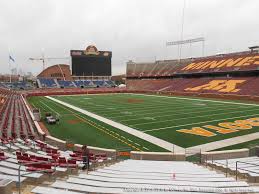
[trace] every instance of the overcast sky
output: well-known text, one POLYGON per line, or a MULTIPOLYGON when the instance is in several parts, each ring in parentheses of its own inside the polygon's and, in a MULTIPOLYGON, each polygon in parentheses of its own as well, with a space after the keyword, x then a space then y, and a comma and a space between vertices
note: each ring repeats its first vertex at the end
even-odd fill
MULTIPOLYGON (((114 75, 124 73, 126 68, 126 62, 131 59, 140 62, 158 59, 173 59, 178 57, 177 47, 166 47, 164 42, 172 40, 179 40, 181 36, 181 31, 183 0, 0 0, 0 73, 8 73, 8 54, 9 50, 16 62, 11 66, 21 68, 25 72, 29 71, 37 75, 42 69, 42 62, 28 61, 29 57, 40 57, 43 51, 46 57, 69 57, 69 49, 84 49, 90 44, 96 45, 99 50, 111 50, 113 54, 112 62, 114 75)), ((184 39, 199 37, 205 37, 205 55, 246 50, 248 46, 259 45, 259 0, 186 0, 186 5, 184 21, 184 39)), ((188 45, 183 47, 183 57, 201 56, 201 45, 197 43, 191 47, 188 45)), ((70 60, 52 60, 47 62, 48 66, 58 63, 70 63, 70 60)))

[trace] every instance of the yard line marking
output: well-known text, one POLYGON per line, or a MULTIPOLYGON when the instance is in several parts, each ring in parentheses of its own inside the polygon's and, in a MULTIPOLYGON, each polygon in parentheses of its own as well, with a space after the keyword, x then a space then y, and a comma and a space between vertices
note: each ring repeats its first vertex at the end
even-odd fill
POLYGON ((150 96, 164 98, 173 98, 178 99, 189 100, 193 101, 208 102, 222 103, 225 104, 237 104, 241 105, 254 106, 259 106, 259 104, 242 103, 236 102, 220 101, 213 100, 203 99, 198 99, 188 98, 182 97, 166 96, 160 96, 154 95, 138 94, 133 94, 132 92, 132 95, 150 96))
MULTIPOLYGON (((160 112, 160 114, 170 113, 172 112, 176 112, 178 113, 168 115, 168 116, 163 115, 154 117, 153 118, 157 119, 155 118, 166 117, 176 115, 187 115, 196 113, 209 112, 213 112, 213 110, 197 111, 193 111, 195 112, 188 111, 188 113, 186 113, 186 111, 182 112, 184 111, 179 112, 178 110, 174 110, 170 111, 160 112)), ((230 108, 218 109, 214 111, 226 110, 230 110, 235 109, 242 108, 244 107, 239 106, 234 108, 230 108)), ((120 120, 120 122, 129 121, 136 120, 140 120, 144 118, 140 117, 138 118, 130 119, 120 120)), ((206 109, 204 107, 195 109, 196 110, 200 109, 202 110, 206 109)), ((224 105, 220 105, 221 108, 221 106, 225 107, 224 105)), ((150 113, 153 114, 158 114, 156 113, 150 113)), ((144 116, 147 114, 143 114, 144 116)))
POLYGON ((43 105, 39 104, 38 104, 38 108, 39 107, 45 111, 47 112, 47 108, 46 110, 45 107, 43 105))
POLYGON ((139 146, 141 145, 137 143, 136 143, 135 144, 139 146))
MULTIPOLYGON (((150 109, 145 111, 134 111, 134 115, 142 115, 140 116, 146 115, 150 115, 157 114, 157 110, 163 109, 164 110, 168 109, 170 110, 169 112, 175 111, 173 112, 180 111, 184 111, 184 110, 192 108, 192 109, 196 110, 199 109, 204 109, 204 107, 199 107, 195 108, 195 106, 193 109, 192 106, 184 106, 174 107, 170 107, 166 106, 168 107, 160 107, 160 109, 154 108, 156 110, 151 112, 150 113, 150 109), (149 111, 148 113, 144 113, 142 112, 146 112, 149 111)), ((107 117, 108 115, 110 119, 111 118, 116 118, 125 117, 120 114, 118 113, 103 114, 99 112, 97 112, 97 113, 107 117), (120 116, 115 116, 118 115, 120 116), (115 114, 117 115, 114 115, 115 114)), ((213 108, 214 106, 208 106, 208 108, 213 108)), ((219 105, 223 107, 226 107, 226 105, 219 105)), ((219 106, 218 104, 216 107, 220 107, 219 106)), ((228 106, 231 107, 233 106, 228 106)), ((145 110, 144 108, 143 110, 145 110)))
MULTIPOLYGON (((166 102, 166 103, 159 101, 152 100, 152 102, 143 104, 145 105, 146 109, 147 108, 150 107, 155 107, 154 104, 160 104, 160 106, 163 105, 167 106, 167 104, 173 105, 177 105, 180 103, 175 103, 175 101, 173 103, 171 102, 166 102), (148 106, 146 106, 146 105, 150 105, 148 106)), ((122 103, 118 103, 120 104, 116 106, 119 108, 120 107, 124 108, 126 104, 119 105, 122 103)), ((104 100, 102 100, 102 102, 104 101, 108 103, 108 104, 114 101, 104 100)), ((141 107, 134 105, 134 109, 143 108, 141 107)), ((94 111, 102 110, 104 109, 101 109, 95 108, 94 111)), ((191 102, 186 102, 188 103, 196 106, 195 104, 191 102)), ((177 101, 181 102, 181 100, 176 100, 177 101)), ((107 104, 103 104, 106 105, 107 107, 107 104)), ((105 112, 107 112, 106 110, 105 112)), ((133 107, 132 108, 133 110, 133 107)))
POLYGON ((150 150, 148 148, 144 147, 142 147, 146 150, 150 150))
POLYGON ((127 115, 132 114, 132 112, 126 111, 125 112, 121 112, 121 114, 123 114, 127 115))
POLYGON ((35 103, 31 103, 31 105, 35 108, 37 107, 33 104, 35 103))
MULTIPOLYGON (((94 108, 93 110, 92 107, 90 111, 97 112, 99 113, 97 114, 106 114, 103 116, 109 117, 107 118, 112 118, 109 116, 111 116, 111 112, 109 111, 110 112, 104 111, 97 111, 100 110, 104 110, 102 109, 98 109, 94 108)), ((192 102, 188 102, 193 105, 200 104, 195 102, 194 103, 192 102)), ((112 114, 119 114, 121 117, 120 113, 114 112, 112 112, 112 114)), ((147 111, 147 107, 146 107, 142 110, 147 111)), ((132 107, 131 110, 137 110, 135 109, 135 105, 133 109, 132 107)), ((153 108, 156 108, 154 107, 156 106, 152 105, 153 108)), ((170 105, 172 105, 172 102, 170 102, 170 105)), ((178 105, 180 103, 174 103, 178 105)), ((86 108, 89 110, 89 107, 86 108)), ((140 108, 141 107, 136 107, 136 108, 140 108)), ((181 101, 183 100, 179 100, 177 101, 181 101)), ((160 102, 159 102, 160 104, 162 103, 160 102)), ((188 109, 190 107, 189 105, 188 109)), ((109 102, 108 100, 107 102, 109 102)), ((213 104, 215 104, 214 102, 213 104)), ((166 107, 168 107, 167 105, 166 107)), ((171 106, 170 108, 172 108, 171 106)), ((185 103, 186 105, 186 102, 185 103)), ((140 110, 141 112, 141 109, 140 110)))
POLYGON ((120 136, 125 139, 127 139, 123 136, 120 136))
POLYGON ((143 117, 144 120, 157 120, 153 117, 143 117))
MULTIPOLYGON (((131 107, 131 110, 134 110, 135 112, 139 111, 137 112, 147 111, 151 109, 168 108, 166 109, 172 108, 179 107, 184 107, 183 105, 179 105, 179 103, 175 104, 171 103, 169 108, 168 107, 168 105, 161 105, 157 106, 153 105, 151 106, 147 106, 143 105, 142 107, 131 107), (176 106, 171 106, 173 105, 178 105, 176 106)), ((103 111, 103 108, 90 107, 92 108, 91 111, 100 113, 101 114, 108 114, 111 112, 109 111, 103 111)), ((121 106, 117 106, 116 104, 117 111, 114 111, 113 115, 114 114, 120 114, 119 110, 120 111, 124 110, 128 110, 128 109, 130 105, 121 106)), ((198 106, 189 105, 185 105, 188 107, 196 107, 198 106)), ((199 105, 198 107, 200 107, 199 105)))
POLYGON ((142 139, 147 141, 153 144, 168 150, 171 151, 175 150, 179 152, 184 152, 184 148, 181 147, 169 142, 151 135, 145 133, 141 131, 127 126, 122 124, 103 117, 75 106, 70 104, 54 98, 49 96, 46 96, 46 98, 61 104, 74 110, 79 112, 83 113, 88 116, 103 122, 109 125, 128 133, 142 139))
MULTIPOLYGON (((173 103, 171 102, 163 102, 155 100, 152 100, 152 102, 144 102, 144 104, 152 107, 155 105, 153 104, 159 104, 167 106, 165 105, 169 104, 171 105, 174 104, 178 104, 180 103, 175 103, 175 101, 173 103)), ((119 101, 117 103, 117 107, 123 107, 127 104, 130 104, 128 103, 123 102, 125 103, 123 103, 119 101)), ((112 100, 106 100, 102 99, 102 102, 106 102, 107 103, 103 105, 107 105, 108 102, 108 104, 115 101, 113 99, 112 97, 112 100)), ((134 105, 134 108, 141 108, 141 106, 139 106, 143 104, 131 104, 129 105, 134 105)), ((176 101, 180 101, 181 100, 176 100, 176 101)), ((129 97, 125 98, 125 99, 129 99, 127 98, 129 97)), ((122 98, 122 96, 119 97, 122 98)), ((99 99, 95 100, 98 101, 98 100, 99 99)), ((98 103, 101 104, 103 103, 98 103)), ((70 98, 69 100, 71 100, 70 98)))
POLYGON ((132 140, 128 139, 128 141, 133 142, 132 140))
POLYGON ((59 116, 60 116, 60 114, 46 104, 42 101, 39 102, 41 103, 48 108, 54 112, 59 116))
POLYGON ((172 126, 160 128, 154 129, 145 130, 142 132, 157 131, 164 129, 175 128, 179 127, 192 125, 197 124, 212 122, 225 120, 239 118, 254 116, 255 116, 259 115, 259 114, 254 114, 250 115, 242 116, 227 118, 214 120, 210 120, 206 121, 193 123, 180 125, 176 126, 172 126))
MULTIPOLYGON (((97 127, 98 123, 97 125, 96 123, 85 118, 79 115, 75 112, 72 111, 65 107, 62 107, 62 106, 58 104, 58 105, 64 109, 65 109, 70 112, 73 113, 74 116, 86 123, 107 134, 122 142, 123 143, 124 143, 129 146, 139 151, 140 151, 142 150, 138 148, 134 146, 133 146, 130 144, 117 137, 113 135, 106 131, 110 131, 109 129, 102 127, 103 128, 97 127)), ((120 135, 116 133, 119 137, 120 135)), ((55 103, 56 105, 56 102, 55 103)))
POLYGON ((195 105, 204 106, 208 105, 207 104, 201 103, 195 103, 195 105))
MULTIPOLYGON (((167 120, 160 121, 156 121, 143 123, 134 124, 131 126, 145 125, 155 123, 155 124, 160 123, 171 121, 180 120, 182 120, 196 118, 204 117, 213 116, 219 115, 230 114, 242 112, 246 112, 257 111, 255 110, 246 110, 248 111, 240 110, 242 111, 238 110, 240 111, 235 111, 222 113, 212 114, 207 115, 203 115, 191 117, 179 118, 167 120)), ((251 107, 247 108, 247 109, 251 109, 249 108, 251 107)))
POLYGON ((117 109, 113 107, 108 107, 106 109, 113 110, 117 109))

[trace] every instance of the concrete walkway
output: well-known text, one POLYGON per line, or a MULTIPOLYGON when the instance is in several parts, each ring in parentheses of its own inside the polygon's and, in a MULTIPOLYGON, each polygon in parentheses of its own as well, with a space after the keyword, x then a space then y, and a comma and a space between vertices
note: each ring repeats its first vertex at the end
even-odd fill
POLYGON ((49 96, 46 96, 46 98, 47 98, 63 105, 74 110, 84 114, 88 116, 108 124, 109 125, 128 133, 139 138, 140 138, 153 144, 163 148, 169 151, 177 153, 184 153, 185 151, 185 149, 181 147, 158 138, 140 131, 129 127, 124 125, 120 123, 115 122, 111 120, 95 114, 75 106, 65 102, 61 101, 49 96))

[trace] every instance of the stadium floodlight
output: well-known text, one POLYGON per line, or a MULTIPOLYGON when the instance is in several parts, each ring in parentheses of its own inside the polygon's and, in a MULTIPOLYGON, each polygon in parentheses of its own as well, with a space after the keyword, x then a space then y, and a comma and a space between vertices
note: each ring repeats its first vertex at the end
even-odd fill
POLYGON ((205 38, 203 37, 199 37, 197 38, 182 40, 174 41, 166 42, 166 46, 176 46, 177 44, 179 51, 180 49, 179 54, 180 52, 179 57, 179 61, 181 61, 181 51, 182 47, 178 47, 181 45, 188 44, 192 45, 194 43, 202 42, 202 56, 204 56, 204 46, 205 38))
POLYGON ((190 44, 198 42, 204 42, 205 40, 205 38, 201 37, 197 38, 191 39, 176 41, 168 42, 166 42, 166 46, 183 45, 181 44, 190 44))

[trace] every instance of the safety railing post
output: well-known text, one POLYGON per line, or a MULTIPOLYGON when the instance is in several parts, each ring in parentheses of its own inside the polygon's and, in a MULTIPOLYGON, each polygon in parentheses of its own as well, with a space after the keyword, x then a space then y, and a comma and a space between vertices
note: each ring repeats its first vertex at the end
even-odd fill
MULTIPOLYGON (((21 168, 23 165, 24 164, 19 164, 18 173, 18 194, 21 194, 21 168)), ((26 163, 26 165, 39 164, 45 164, 50 162, 47 161, 43 161, 39 162, 32 162, 26 163)), ((25 173, 22 175, 27 175, 38 172, 43 172, 41 171, 33 171, 35 172, 30 172, 25 174, 25 173)), ((56 165, 54 168, 54 172, 56 172, 56 165)))
POLYGON ((228 159, 226 159, 226 178, 228 175, 228 159))
POLYGON ((202 164, 202 150, 200 148, 200 164, 202 164))
POLYGON ((206 167, 207 169, 208 163, 207 157, 208 157, 206 153, 205 157, 205 161, 206 167))
POLYGON ((20 171, 21 167, 21 165, 20 163, 18 170, 18 186, 19 194, 21 194, 21 175, 20 171))
POLYGON ((212 164, 212 170, 214 170, 214 158, 215 157, 211 156, 212 164))
POLYGON ((236 173, 235 171, 236 175, 236 181, 237 179, 237 171, 238 167, 237 169, 238 163, 238 161, 236 161, 236 173))

